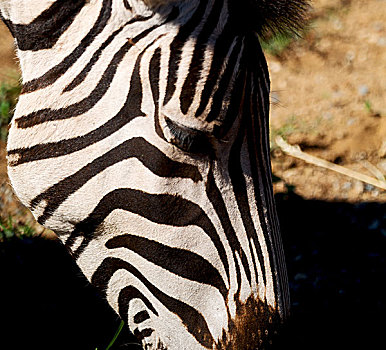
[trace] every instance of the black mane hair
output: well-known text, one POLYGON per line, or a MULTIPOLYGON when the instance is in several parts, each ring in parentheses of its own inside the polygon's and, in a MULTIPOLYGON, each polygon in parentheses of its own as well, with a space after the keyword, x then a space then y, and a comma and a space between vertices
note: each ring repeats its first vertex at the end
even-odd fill
POLYGON ((307 14, 311 7, 310 0, 230 0, 230 12, 235 22, 235 25, 242 31, 255 31, 262 39, 278 34, 289 34, 300 35, 301 32, 307 20, 307 14))

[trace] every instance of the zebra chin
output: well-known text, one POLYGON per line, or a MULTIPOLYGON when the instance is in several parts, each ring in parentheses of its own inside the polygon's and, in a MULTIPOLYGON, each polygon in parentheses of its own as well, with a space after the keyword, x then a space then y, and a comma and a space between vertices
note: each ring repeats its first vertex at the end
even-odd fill
POLYGON ((236 350, 241 349, 245 350, 266 349, 271 348, 273 344, 273 339, 278 336, 282 323, 277 311, 271 308, 264 303, 251 297, 243 304, 239 304, 238 312, 235 318, 230 320, 226 329, 223 329, 222 336, 217 339, 208 334, 195 343, 190 341, 189 336, 185 335, 186 329, 175 329, 165 338, 160 337, 161 335, 155 329, 145 306, 140 304, 135 305, 134 302, 130 312, 134 315, 128 318, 128 323, 129 327, 133 333, 142 344, 144 349, 170 349, 193 350, 205 349, 228 350, 236 350), (176 339, 171 338, 170 334, 176 334, 176 339))
POLYGON ((282 320, 278 312, 264 302, 251 296, 243 303, 238 302, 237 313, 234 318, 229 317, 226 327, 222 329, 221 336, 216 337, 205 328, 197 329, 198 334, 189 334, 189 330, 184 327, 178 326, 172 326, 172 320, 166 328, 163 321, 161 326, 156 318, 160 316, 154 314, 154 310, 148 300, 144 300, 144 296, 131 286, 124 289, 124 297, 134 298, 130 304, 129 310, 123 313, 127 316, 127 323, 133 333, 142 344, 144 349, 170 349, 193 350, 205 349, 228 350, 236 350, 241 349, 245 350, 266 349, 271 348, 274 340, 278 335, 282 326, 282 320))
MULTIPOLYGON (((120 316, 127 324, 132 332, 142 344, 144 349, 171 349, 192 350, 207 349, 230 350, 241 349, 250 350, 271 348, 273 340, 278 334, 282 325, 282 319, 277 311, 259 299, 252 295, 243 302, 237 301, 236 312, 233 318, 227 309, 228 315, 216 320, 215 325, 210 324, 209 318, 204 319, 202 315, 185 304, 176 302, 176 309, 173 310, 173 315, 158 307, 157 302, 152 302, 133 285, 129 285, 120 291, 118 300, 120 316), (222 331, 214 333, 212 327, 218 327, 219 324, 224 324, 222 331)), ((211 313, 215 314, 217 308, 212 308, 211 313)))

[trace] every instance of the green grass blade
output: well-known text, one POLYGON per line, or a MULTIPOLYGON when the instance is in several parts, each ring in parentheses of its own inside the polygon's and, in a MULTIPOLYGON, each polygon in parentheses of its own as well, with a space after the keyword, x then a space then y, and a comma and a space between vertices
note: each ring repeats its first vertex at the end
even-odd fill
POLYGON ((112 347, 122 330, 124 325, 124 321, 121 321, 121 322, 118 329, 115 334, 113 338, 107 347, 106 350, 108 350, 112 347))

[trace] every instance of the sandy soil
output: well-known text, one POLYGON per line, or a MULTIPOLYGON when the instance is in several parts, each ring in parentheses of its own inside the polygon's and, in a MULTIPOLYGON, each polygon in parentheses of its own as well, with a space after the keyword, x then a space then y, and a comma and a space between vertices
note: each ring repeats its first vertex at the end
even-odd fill
POLYGON ((1 69, 0 74, 0 80, 5 79, 10 71, 18 70, 16 56, 14 49, 13 41, 12 37, 4 24, 0 21, 0 65, 1 69))
MULTIPOLYGON (((284 135, 290 144, 298 144, 305 152, 374 177, 374 173, 368 170, 368 163, 377 167, 382 175, 386 174, 386 78, 386 2, 377 0, 358 0, 354 1, 342 0, 314 0, 313 20, 305 39, 295 43, 279 57, 269 57, 269 64, 272 82, 272 100, 271 127, 274 135, 279 134, 284 135)), ((283 180, 276 185, 276 191, 283 191, 283 183, 295 186, 296 193, 306 198, 314 198, 326 200, 363 201, 386 201, 386 192, 347 177, 305 163, 283 155, 279 149, 273 152, 273 168, 275 175, 283 180)))

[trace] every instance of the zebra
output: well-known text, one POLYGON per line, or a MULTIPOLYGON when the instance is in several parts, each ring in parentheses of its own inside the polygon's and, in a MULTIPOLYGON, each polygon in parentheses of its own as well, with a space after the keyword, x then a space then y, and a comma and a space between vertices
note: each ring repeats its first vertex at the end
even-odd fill
POLYGON ((7 152, 9 178, 17 196, 31 211, 39 223, 53 230, 69 250, 84 274, 99 290, 146 349, 263 349, 269 346, 274 335, 289 315, 289 294, 285 263, 272 190, 268 126, 270 84, 268 68, 258 38, 273 33, 300 30, 309 5, 303 0, 101 0, 0 0, 0 16, 14 36, 22 74, 22 90, 9 131, 7 152))

